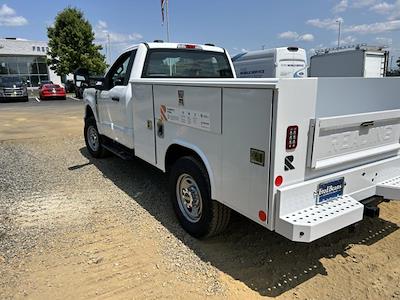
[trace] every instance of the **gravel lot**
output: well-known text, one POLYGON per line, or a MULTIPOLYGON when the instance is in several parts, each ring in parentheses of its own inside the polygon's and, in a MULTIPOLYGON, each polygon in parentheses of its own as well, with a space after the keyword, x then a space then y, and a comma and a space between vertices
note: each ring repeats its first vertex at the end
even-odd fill
POLYGON ((95 160, 89 157, 82 138, 82 104, 69 99, 64 102, 16 104, 0 104, 0 298, 8 299, 21 298, 37 299, 128 298, 148 299, 159 298, 225 298, 248 299, 270 297, 283 299, 400 299, 400 203, 393 202, 381 204, 381 219, 366 219, 351 230, 345 229, 310 244, 293 243, 236 214, 226 234, 203 241, 193 239, 182 230, 177 223, 168 199, 166 189, 166 176, 139 160, 127 162, 112 156, 102 160, 95 160))

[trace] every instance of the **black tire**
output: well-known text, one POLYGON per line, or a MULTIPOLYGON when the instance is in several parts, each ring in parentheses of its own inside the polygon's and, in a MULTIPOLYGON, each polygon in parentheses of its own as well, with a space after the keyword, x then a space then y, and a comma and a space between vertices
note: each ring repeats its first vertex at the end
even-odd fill
POLYGON ((28 96, 23 99, 24 102, 28 102, 29 101, 29 97, 28 96))
POLYGON ((92 156, 96 158, 102 158, 107 156, 108 152, 102 145, 101 136, 98 131, 95 119, 93 116, 86 119, 85 118, 84 133, 85 143, 88 151, 91 155, 92 156), (93 133, 97 133, 98 147, 94 147, 89 141, 88 139, 89 134, 89 130, 93 133))
POLYGON ((220 203, 211 199, 211 189, 208 174, 203 164, 195 158, 191 156, 186 156, 177 160, 172 167, 170 174, 169 188, 170 196, 174 210, 181 225, 189 234, 197 238, 201 238, 213 236, 223 231, 228 225, 230 218, 231 210, 227 207, 220 203), (185 212, 181 199, 182 196, 178 195, 178 182, 182 177, 187 175, 189 175, 194 181, 197 186, 200 193, 201 205, 201 215, 198 220, 190 220, 185 212))

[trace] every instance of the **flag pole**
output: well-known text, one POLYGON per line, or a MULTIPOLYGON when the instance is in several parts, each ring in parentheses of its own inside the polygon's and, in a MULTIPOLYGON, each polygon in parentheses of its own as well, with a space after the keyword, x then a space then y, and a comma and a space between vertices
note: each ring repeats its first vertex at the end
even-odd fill
POLYGON ((169 22, 169 2, 170 1, 166 0, 166 23, 167 27, 166 25, 167 29, 167 42, 171 41, 170 40, 169 22))

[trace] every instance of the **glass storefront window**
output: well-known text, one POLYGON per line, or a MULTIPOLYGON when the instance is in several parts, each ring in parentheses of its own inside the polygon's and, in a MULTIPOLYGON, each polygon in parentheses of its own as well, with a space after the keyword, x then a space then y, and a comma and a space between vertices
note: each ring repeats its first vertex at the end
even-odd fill
POLYGON ((30 86, 38 86, 39 82, 45 80, 49 80, 48 71, 47 60, 45 56, 22 56, 14 57, 9 55, 7 56, 0 56, 0 76, 8 75, 17 76, 21 79, 22 82, 26 82, 30 86))
POLYGON ((29 73, 32 74, 39 74, 38 71, 37 64, 34 60, 33 62, 29 63, 29 73))
POLYGON ((14 63, 9 63, 8 66, 9 74, 16 75, 20 74, 19 73, 17 63, 12 62, 14 63))
POLYGON ((38 63, 38 68, 39 72, 37 73, 42 74, 47 74, 47 64, 43 63, 38 63))
POLYGON ((26 74, 30 73, 28 71, 28 63, 26 62, 18 62, 18 67, 20 75, 21 74, 26 74))
POLYGON ((8 68, 5 62, 0 61, 0 74, 8 74, 8 68))
POLYGON ((39 85, 40 80, 39 76, 30 76, 30 78, 31 86, 35 87, 39 85))

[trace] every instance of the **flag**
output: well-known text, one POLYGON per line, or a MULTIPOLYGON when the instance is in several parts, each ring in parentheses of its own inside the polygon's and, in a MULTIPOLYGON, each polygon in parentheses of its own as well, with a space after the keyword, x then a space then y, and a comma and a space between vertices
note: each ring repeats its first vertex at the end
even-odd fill
POLYGON ((164 14, 166 2, 168 0, 161 0, 161 10, 162 20, 162 24, 164 24, 164 18, 165 20, 164 15, 164 14))

